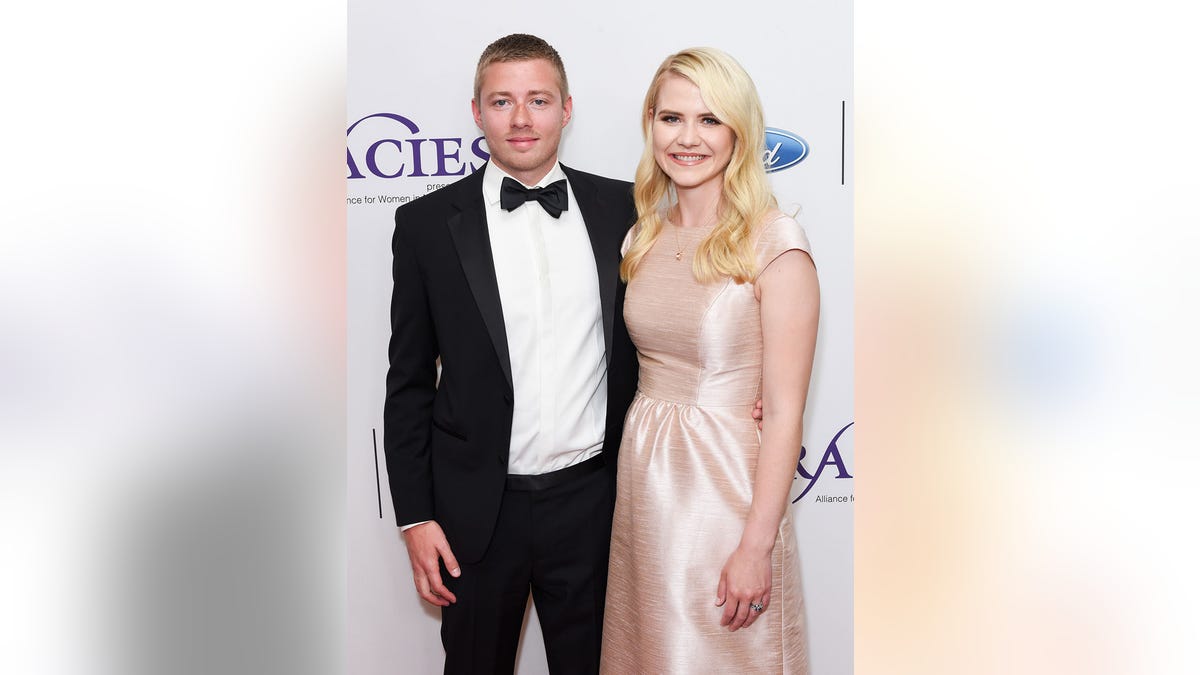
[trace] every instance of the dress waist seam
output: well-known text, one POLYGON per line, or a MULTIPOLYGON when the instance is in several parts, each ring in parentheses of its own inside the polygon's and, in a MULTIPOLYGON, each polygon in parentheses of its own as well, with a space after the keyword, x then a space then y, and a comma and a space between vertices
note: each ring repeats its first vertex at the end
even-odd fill
POLYGON ((745 403, 717 404, 712 404, 693 401, 682 401, 670 399, 650 394, 639 388, 636 392, 638 396, 655 401, 680 406, 707 408, 742 408, 755 406, 755 399, 745 403))

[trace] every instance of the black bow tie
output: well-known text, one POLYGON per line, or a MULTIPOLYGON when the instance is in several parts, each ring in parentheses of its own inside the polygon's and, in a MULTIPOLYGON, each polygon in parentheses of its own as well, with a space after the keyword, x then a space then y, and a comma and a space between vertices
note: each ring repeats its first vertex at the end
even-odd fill
POLYGON ((517 181, 509 177, 504 177, 500 194, 502 210, 512 211, 519 207, 527 201, 534 200, 538 201, 548 214, 557 219, 563 211, 567 210, 568 202, 566 180, 562 179, 541 188, 526 188, 517 181))

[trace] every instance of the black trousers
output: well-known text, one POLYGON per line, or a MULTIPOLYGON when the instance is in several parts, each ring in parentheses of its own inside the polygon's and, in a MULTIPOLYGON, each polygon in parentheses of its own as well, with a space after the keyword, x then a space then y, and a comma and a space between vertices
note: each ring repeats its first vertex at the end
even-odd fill
POLYGON ((598 672, 614 493, 611 472, 602 467, 549 487, 514 484, 512 479, 504 494, 494 536, 482 561, 463 567, 457 580, 443 571, 443 579, 458 601, 442 609, 441 637, 446 652, 445 673, 457 675, 513 672, 522 623, 530 592, 542 627, 550 675, 569 675, 598 672))

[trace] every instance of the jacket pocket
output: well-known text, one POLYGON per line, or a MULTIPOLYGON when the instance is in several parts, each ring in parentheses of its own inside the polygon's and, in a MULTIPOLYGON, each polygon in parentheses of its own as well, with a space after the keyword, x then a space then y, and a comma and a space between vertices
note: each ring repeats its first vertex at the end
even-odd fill
POLYGON ((461 432, 442 423, 435 419, 431 422, 434 428, 451 437, 465 442, 468 441, 467 437, 461 432))

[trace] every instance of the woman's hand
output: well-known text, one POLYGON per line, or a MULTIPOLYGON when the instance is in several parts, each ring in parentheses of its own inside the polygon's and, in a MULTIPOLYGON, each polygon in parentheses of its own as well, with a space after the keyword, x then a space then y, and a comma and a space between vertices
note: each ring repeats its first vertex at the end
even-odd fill
POLYGON ((749 551, 740 545, 729 557, 721 573, 717 594, 716 606, 725 606, 720 623, 733 631, 750 626, 769 605, 772 569, 770 548, 761 553, 749 551))

